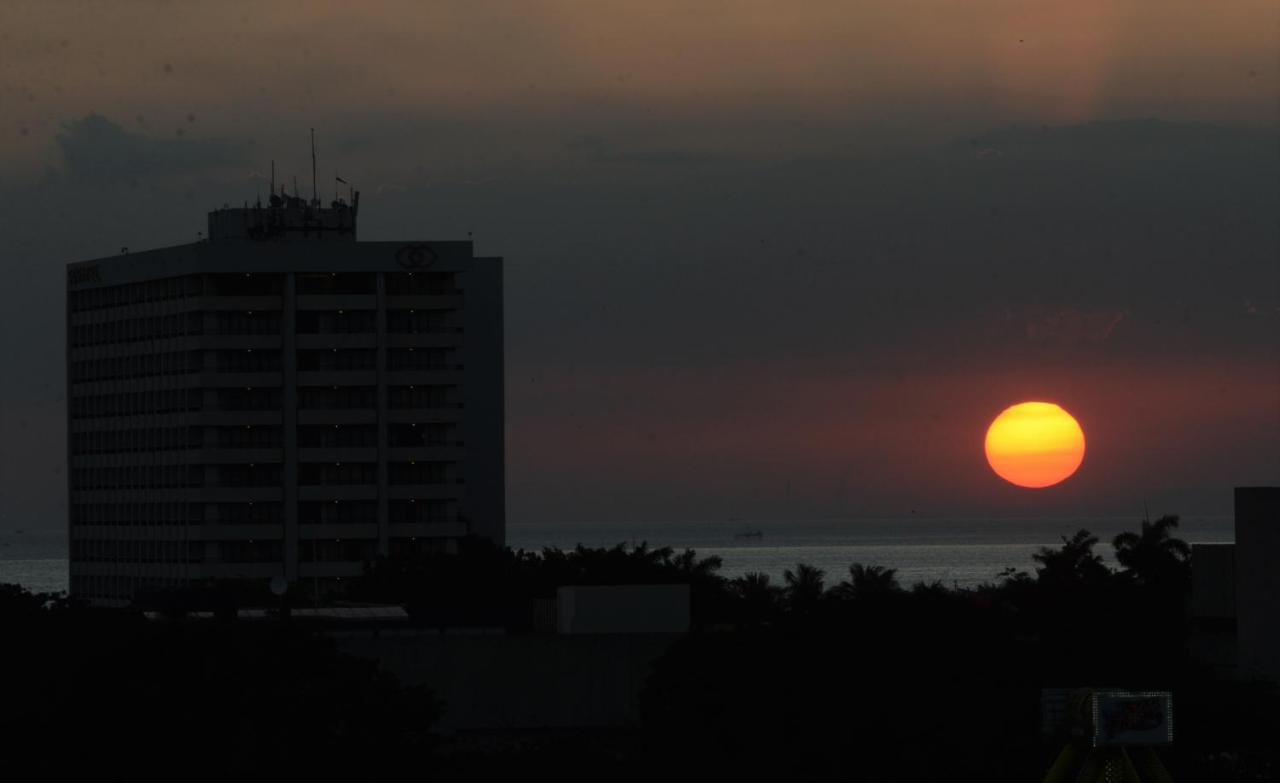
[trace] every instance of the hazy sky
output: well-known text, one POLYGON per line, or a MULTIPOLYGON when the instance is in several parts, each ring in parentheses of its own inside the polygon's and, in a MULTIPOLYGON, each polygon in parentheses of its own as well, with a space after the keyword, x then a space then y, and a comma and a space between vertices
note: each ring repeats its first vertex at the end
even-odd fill
POLYGON ((932 513, 1046 514, 1153 511, 1229 512, 1232 485, 1280 482, 1280 172, 1277 117, 1279 12, 1273 2, 823 2, 470 2, 258 3, 5 3, 0 9, 0 212, 5 230, 0 438, 0 527, 63 525, 63 264, 72 260, 194 240, 209 208, 260 194, 273 158, 282 173, 308 174, 307 128, 316 127, 324 187, 336 172, 362 189, 362 239, 459 238, 473 231, 479 252, 507 257, 509 520, 571 519, 614 521, 932 513), (1055 400, 1079 416, 1090 447, 1080 474, 1056 489, 1030 492, 1005 485, 984 465, 981 434, 1003 406, 1031 397, 1055 400))

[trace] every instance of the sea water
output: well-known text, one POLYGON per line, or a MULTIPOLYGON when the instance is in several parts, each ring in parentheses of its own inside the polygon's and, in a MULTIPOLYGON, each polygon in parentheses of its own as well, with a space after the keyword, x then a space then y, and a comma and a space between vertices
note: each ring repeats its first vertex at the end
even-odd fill
MULTIPOLYGON (((804 520, 696 520, 683 522, 579 523, 513 523, 508 526, 507 541, 512 548, 539 551, 546 547, 635 545, 643 542, 654 548, 668 545, 677 551, 693 549, 702 557, 716 556, 722 559, 721 574, 730 578, 757 571, 780 583, 784 572, 802 562, 824 570, 829 585, 845 577, 852 563, 893 568, 902 584, 939 581, 948 586, 971 586, 995 580, 1006 569, 1034 570, 1033 554, 1042 546, 1054 546, 1083 527, 1101 539, 1095 551, 1115 565, 1111 541, 1115 534, 1140 527, 1136 517, 1012 518, 930 518, 914 517, 804 520)), ((53 592, 67 590, 66 534, 61 530, 0 531, 0 582, 17 583, 35 592, 53 592)), ((1186 516, 1174 534, 1193 544, 1234 542, 1234 526, 1230 516, 1186 516)))

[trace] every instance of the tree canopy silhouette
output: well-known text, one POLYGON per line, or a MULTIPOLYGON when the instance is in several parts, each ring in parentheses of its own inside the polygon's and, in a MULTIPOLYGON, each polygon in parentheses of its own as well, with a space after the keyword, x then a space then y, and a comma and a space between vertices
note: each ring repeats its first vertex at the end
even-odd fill
POLYGON ((1165 515, 1152 522, 1144 519, 1138 532, 1127 531, 1116 536, 1113 540, 1117 561, 1126 569, 1125 573, 1137 584, 1150 587, 1167 587, 1184 590, 1189 586, 1191 547, 1184 541, 1171 535, 1180 522, 1177 515, 1165 515))
POLYGON ((1102 557, 1092 550, 1100 540, 1088 531, 1081 528, 1071 538, 1061 537, 1063 544, 1061 548, 1042 547, 1032 555, 1033 560, 1038 563, 1037 576, 1041 583, 1061 587, 1068 587, 1074 584, 1096 584, 1109 578, 1111 573, 1104 563, 1102 557))

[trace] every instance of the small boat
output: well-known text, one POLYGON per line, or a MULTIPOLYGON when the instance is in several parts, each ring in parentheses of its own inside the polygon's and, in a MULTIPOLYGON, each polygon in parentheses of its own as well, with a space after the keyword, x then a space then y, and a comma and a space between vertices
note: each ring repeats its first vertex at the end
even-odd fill
POLYGON ((735 539, 761 539, 763 535, 762 531, 758 530, 748 530, 735 534, 735 539))

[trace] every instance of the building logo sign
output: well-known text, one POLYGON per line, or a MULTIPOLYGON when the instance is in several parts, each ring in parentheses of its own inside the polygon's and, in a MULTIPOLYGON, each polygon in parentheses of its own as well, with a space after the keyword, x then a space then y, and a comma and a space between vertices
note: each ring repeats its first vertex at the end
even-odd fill
POLYGON ((401 247, 396 253, 396 260, 400 267, 409 271, 424 269, 432 265, 437 259, 437 254, 427 244, 412 244, 401 247))
POLYGON ((70 288, 81 284, 90 283, 101 283, 101 279, 99 267, 96 263, 91 265, 82 266, 67 269, 67 286, 70 288))

